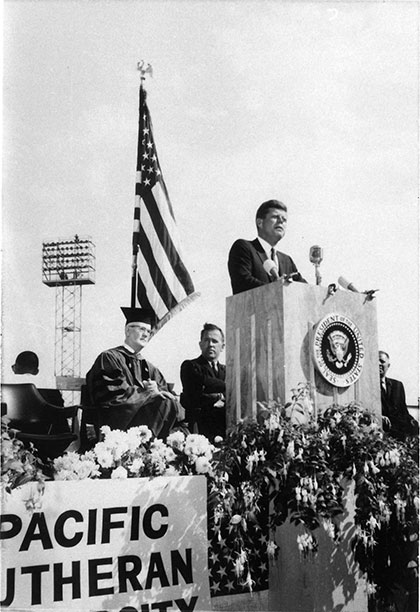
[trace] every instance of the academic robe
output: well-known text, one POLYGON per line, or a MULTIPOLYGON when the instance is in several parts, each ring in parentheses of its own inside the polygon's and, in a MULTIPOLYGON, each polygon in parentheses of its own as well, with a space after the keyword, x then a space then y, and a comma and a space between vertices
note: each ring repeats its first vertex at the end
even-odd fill
POLYGON ((151 398, 145 389, 142 381, 147 379, 156 380, 159 391, 169 391, 167 384, 161 372, 151 363, 130 352, 125 346, 119 346, 103 352, 98 356, 86 377, 87 390, 90 402, 98 409, 99 426, 107 425, 113 429, 126 430, 131 427, 142 425, 148 426, 153 432, 155 436, 164 439, 181 416, 182 410, 175 397, 163 397, 159 396, 151 398))

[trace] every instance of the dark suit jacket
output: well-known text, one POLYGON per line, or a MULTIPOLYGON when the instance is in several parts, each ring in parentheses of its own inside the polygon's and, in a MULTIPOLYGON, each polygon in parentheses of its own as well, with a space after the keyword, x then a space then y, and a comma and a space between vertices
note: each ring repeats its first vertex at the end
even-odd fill
POLYGON ((181 403, 186 413, 185 417, 191 429, 196 431, 212 440, 217 435, 225 436, 225 407, 214 407, 220 393, 225 394, 225 383, 226 369, 225 365, 219 363, 217 375, 209 363, 202 355, 197 358, 184 361, 181 366, 180 375, 183 389, 180 398, 181 403))
POLYGON ((389 433, 394 435, 399 438, 403 438, 407 435, 418 433, 418 422, 409 414, 406 402, 405 390, 402 382, 397 380, 386 377, 386 392, 381 385, 381 393, 382 415, 388 417, 391 423, 391 427, 389 433))
MULTIPOLYGON (((267 256, 259 240, 248 241, 243 239, 238 239, 232 246, 229 254, 228 263, 228 268, 231 280, 233 294, 235 294, 270 283, 272 279, 268 273, 264 269, 263 264, 267 256)), ((293 280, 300 282, 307 282, 299 273, 291 257, 278 251, 279 275, 297 273, 293 280)))

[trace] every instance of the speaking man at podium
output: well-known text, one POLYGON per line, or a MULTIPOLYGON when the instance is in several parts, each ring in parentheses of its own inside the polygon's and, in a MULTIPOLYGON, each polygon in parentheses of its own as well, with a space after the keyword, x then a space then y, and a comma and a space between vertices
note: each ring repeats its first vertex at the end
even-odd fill
POLYGON ((230 250, 228 261, 228 267, 233 293, 237 294, 247 290, 267 284, 276 280, 282 279, 286 282, 294 281, 307 283, 298 271, 291 257, 275 249, 276 245, 285 235, 288 217, 287 206, 277 200, 268 200, 260 205, 256 214, 256 224, 258 237, 252 241, 241 239, 236 240, 230 250))

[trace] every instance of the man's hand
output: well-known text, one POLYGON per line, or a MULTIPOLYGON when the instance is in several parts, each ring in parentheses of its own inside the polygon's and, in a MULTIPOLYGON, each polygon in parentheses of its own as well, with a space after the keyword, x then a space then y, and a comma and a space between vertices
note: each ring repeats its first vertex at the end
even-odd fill
POLYGON ((160 395, 160 392, 156 381, 148 379, 148 380, 143 381, 144 388, 147 393, 151 398, 160 395))
POLYGON ((168 391, 163 390, 158 393, 163 397, 165 397, 169 399, 177 399, 175 395, 169 391, 168 391))
POLYGON ((382 418, 382 424, 384 431, 388 431, 391 427, 391 423, 389 418, 388 417, 383 415, 382 418))

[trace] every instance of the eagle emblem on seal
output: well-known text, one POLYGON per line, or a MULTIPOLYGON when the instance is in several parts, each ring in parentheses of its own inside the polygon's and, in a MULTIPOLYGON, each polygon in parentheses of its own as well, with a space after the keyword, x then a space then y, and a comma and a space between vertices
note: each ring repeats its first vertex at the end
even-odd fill
POLYGON ((340 369, 347 366, 348 363, 352 357, 352 353, 348 353, 349 343, 349 339, 346 334, 339 330, 335 330, 329 334, 327 338, 329 343, 329 347, 326 352, 326 355, 329 362, 334 364, 337 369, 340 369))

